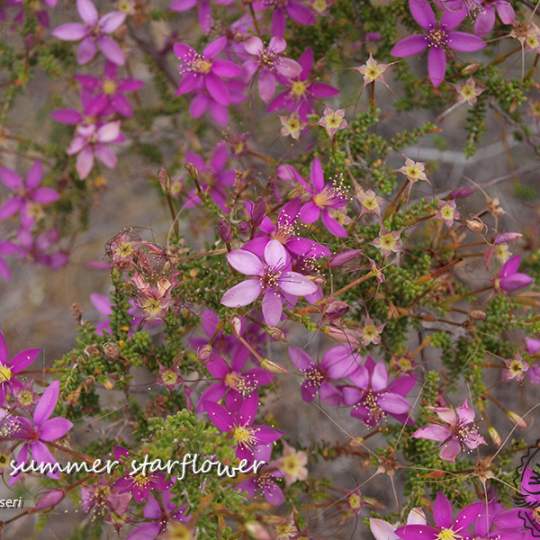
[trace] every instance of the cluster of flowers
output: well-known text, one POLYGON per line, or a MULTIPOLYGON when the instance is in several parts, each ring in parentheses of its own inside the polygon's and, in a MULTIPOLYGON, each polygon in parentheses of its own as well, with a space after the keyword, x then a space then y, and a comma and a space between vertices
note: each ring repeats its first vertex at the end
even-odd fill
MULTIPOLYGON (((183 13, 196 7, 205 45, 200 50, 169 35, 165 49, 156 53, 163 71, 173 52, 179 73, 173 82, 178 96, 189 96, 186 107, 194 120, 208 116, 214 127, 234 129, 233 117, 256 89, 267 113, 281 112, 281 135, 307 143, 307 158, 279 160, 257 151, 249 134, 223 133, 206 155, 188 149, 182 157, 186 175, 174 183, 163 168, 158 178, 173 221, 166 248, 129 230, 119 233, 107 244, 108 263, 116 285, 113 297, 95 293, 90 298, 102 318, 93 326, 79 317, 82 347, 50 371, 61 378, 46 384, 31 375, 40 350, 30 348, 10 357, 0 334, 0 442, 7 442, 16 462, 56 463, 58 452, 87 461, 93 457, 73 449, 69 437, 79 413, 95 412, 98 386, 121 389, 129 402, 122 412, 131 431, 124 446, 114 445, 112 455, 122 464, 151 443, 152 431, 132 398, 132 366, 146 366, 152 377, 156 400, 146 409, 167 420, 181 409, 193 414, 192 432, 201 422, 240 460, 265 463, 259 471, 230 484, 231 491, 243 493, 249 503, 244 515, 209 493, 195 505, 174 479, 159 472, 75 481, 50 473, 58 487, 51 488, 23 515, 55 509, 72 490, 80 496, 80 507, 131 540, 215 538, 198 523, 211 506, 220 530, 229 521, 256 540, 317 539, 299 514, 300 494, 318 486, 308 482, 307 453, 289 446, 266 409, 266 399, 285 376, 298 380, 297 391, 304 403, 344 410, 369 431, 340 448, 315 450, 322 457, 341 452, 357 458, 368 437, 400 435, 391 446, 373 454, 378 473, 392 475, 402 464, 382 465, 384 455, 425 447, 435 463, 430 479, 436 483, 447 474, 464 475, 459 463, 478 458, 472 470, 484 486, 496 475, 490 468, 500 451, 483 461, 480 453, 491 444, 502 448, 501 438, 483 414, 488 399, 501 409, 516 427, 527 427, 526 418, 506 408, 484 386, 456 405, 444 383, 437 385, 428 403, 415 412, 431 369, 417 354, 434 343, 421 338, 416 352, 397 357, 399 347, 387 346, 396 318, 422 329, 424 322, 443 324, 440 334, 456 338, 447 328, 458 327, 462 336, 495 333, 494 341, 505 339, 505 321, 479 332, 476 325, 489 317, 474 302, 498 300, 510 306, 519 344, 516 354, 501 346, 477 346, 497 359, 496 365, 486 365, 482 356, 472 369, 497 368, 498 381, 540 385, 540 330, 534 317, 520 318, 519 310, 538 306, 531 263, 523 270, 521 257, 509 251, 523 236, 517 232, 500 232, 501 204, 486 195, 485 209, 467 220, 460 202, 478 194, 477 188, 460 188, 415 208, 419 184, 429 182, 427 165, 404 156, 403 166, 390 172, 402 183, 391 201, 360 185, 350 167, 381 173, 381 160, 360 162, 353 154, 363 141, 340 140, 349 127, 344 109, 322 108, 317 101, 335 99, 341 91, 324 80, 323 63, 308 46, 295 59, 287 32, 298 25, 310 27, 327 14, 331 2, 294 0, 244 2, 239 19, 215 22, 210 0, 172 0, 170 10, 183 13), (206 212, 215 222, 215 248, 197 254, 182 242, 177 219, 206 212), (468 292, 451 272, 467 257, 480 259, 487 276, 485 288, 468 292), (407 274, 418 230, 425 226, 436 232, 429 250, 429 268, 407 274), (313 335, 335 341, 316 357, 294 343, 293 323, 302 323, 313 335), (272 508, 291 503, 291 515, 265 520, 256 502, 262 497, 272 508), (279 342, 286 344, 294 374, 270 357, 279 342), (270 180, 261 187, 247 162, 261 160, 270 180), (399 279, 420 288, 399 304, 399 279), (312 145, 319 125, 327 131, 318 148, 312 145), (451 311, 466 317, 461 322, 439 316, 451 311)), ((124 47, 129 31, 127 16, 141 7, 132 3, 100 16, 92 0, 76 0, 80 22, 60 24, 49 32, 57 40, 79 43, 75 55, 79 67, 103 57, 102 74, 75 73, 81 107, 55 110, 51 118, 74 129, 67 153, 74 164, 73 184, 82 185, 102 165, 113 170, 117 164, 116 144, 129 143, 129 121, 136 111, 126 94, 139 91, 144 82, 131 76, 124 47)), ((484 48, 499 16, 501 29, 538 54, 538 31, 534 23, 522 24, 508 1, 408 0, 409 14, 422 31, 394 42, 388 55, 399 59, 427 52, 428 76, 436 96, 456 53, 474 53, 484 48), (457 30, 469 21, 475 33, 457 30)), ((454 518, 451 501, 440 491, 431 502, 432 525, 418 507, 394 523, 372 517, 369 527, 377 540, 496 540, 529 540, 531 531, 540 527, 537 473, 525 470, 518 490, 527 493, 520 507, 513 506, 493 487, 482 501, 475 492, 454 518)), ((0 207, 0 219, 17 223, 13 239, 0 242, 0 277, 11 277, 5 257, 24 257, 56 269, 68 262, 68 252, 59 247, 60 231, 44 226, 46 212, 64 196, 62 190, 45 185, 42 161, 35 161, 25 177, 9 167, 0 166, 0 181, 10 193, 0 207)), ((356 69, 369 87, 369 113, 375 115, 375 86, 390 66, 371 57, 356 69)), ((28 12, 22 0, 12 0, 0 9, 0 20, 16 9, 13 21, 20 26, 28 12)), ((366 506, 378 510, 357 488, 344 497, 354 515, 366 506)), ((459 101, 473 104, 482 91, 471 78, 458 88, 459 101)), ((46 33, 50 24, 46 9, 57 3, 51 0, 31 6, 46 33)), ((241 9, 231 0, 215 0, 229 14, 241 9)), ((8 478, 10 486, 30 475, 23 473, 8 478)), ((366 41, 383 39, 375 32, 366 41)))

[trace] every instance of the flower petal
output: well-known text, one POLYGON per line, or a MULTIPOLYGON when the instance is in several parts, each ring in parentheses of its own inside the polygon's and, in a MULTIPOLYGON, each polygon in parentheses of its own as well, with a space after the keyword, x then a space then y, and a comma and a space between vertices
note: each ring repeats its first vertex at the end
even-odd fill
POLYGON ((53 381, 42 394, 37 404, 33 414, 33 419, 35 424, 41 424, 50 417, 55 407, 58 400, 60 389, 60 381, 53 381))
POLYGON ((418 54, 422 52, 427 48, 427 44, 424 36, 420 35, 411 35, 401 40, 395 44, 391 51, 391 55, 395 57, 407 57, 412 56, 418 54))
POLYGON ((264 267, 262 261, 255 255, 249 251, 241 249, 237 249, 227 253, 227 259, 230 265, 236 270, 242 274, 252 276, 261 275, 264 271, 264 267))
POLYGON ((250 279, 242 282, 231 288, 225 292, 221 300, 222 304, 228 307, 241 307, 249 304, 256 300, 262 290, 258 279, 250 279))

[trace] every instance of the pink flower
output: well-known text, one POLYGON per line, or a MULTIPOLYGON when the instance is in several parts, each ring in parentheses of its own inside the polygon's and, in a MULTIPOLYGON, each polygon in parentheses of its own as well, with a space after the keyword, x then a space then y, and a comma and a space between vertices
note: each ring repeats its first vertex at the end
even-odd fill
POLYGON ((413 437, 421 439, 426 439, 439 442, 441 443, 440 456, 442 460, 454 462, 457 455, 463 450, 473 450, 486 443, 484 439, 480 434, 477 427, 474 423, 475 414, 474 409, 469 407, 466 399, 463 404, 457 408, 439 407, 433 408, 437 415, 444 424, 432 423, 414 432, 413 437))
POLYGON ((110 62, 106 62, 103 75, 104 76, 98 77, 86 74, 78 74, 75 77, 83 89, 91 94, 95 100, 94 107, 100 112, 96 113, 106 115, 117 113, 126 117, 131 117, 133 114, 132 106, 124 94, 130 92, 136 91, 143 87, 143 81, 131 78, 123 79, 118 79, 118 69, 115 63, 110 62))
POLYGON ((299 219, 306 224, 310 224, 315 222, 320 218, 328 231, 336 237, 347 237, 347 232, 339 222, 329 212, 339 210, 345 206, 347 202, 340 189, 339 186, 326 184, 320 159, 316 158, 312 161, 310 175, 311 185, 304 179, 295 168, 289 165, 281 165, 278 169, 278 176, 283 179, 288 180, 293 179, 297 181, 305 190, 309 199, 304 203, 299 212, 299 219))
POLYGON ((221 432, 230 433, 236 444, 236 455, 239 460, 244 459, 251 463, 254 459, 268 461, 270 457, 273 443, 282 437, 282 432, 265 425, 254 425, 257 410, 258 396, 255 394, 244 400, 238 410, 231 411, 220 405, 211 401, 202 402, 202 409, 206 411, 209 419, 221 432))
POLYGON ((90 0, 77 0, 77 9, 84 24, 76 23, 67 23, 57 27, 52 34, 59 39, 67 41, 81 41, 77 51, 77 60, 79 64, 86 64, 94 58, 98 48, 107 59, 116 64, 123 65, 125 61, 124 53, 116 41, 109 36, 123 24, 126 14, 118 11, 111 11, 100 18, 94 3, 90 0))
POLYGON ((339 90, 329 85, 315 81, 310 80, 314 59, 312 49, 308 48, 304 52, 300 57, 298 61, 303 69, 297 77, 280 80, 287 89, 278 95, 270 104, 268 108, 269 113, 277 110, 284 109, 291 113, 298 112, 300 118, 302 122, 306 122, 309 114, 314 111, 314 101, 317 99, 325 99, 339 94, 339 90))
POLYGON ((274 326, 278 324, 281 318, 283 306, 283 298, 306 296, 314 293, 318 290, 316 284, 304 275, 289 270, 290 265, 286 251, 278 241, 272 240, 266 246, 263 260, 252 253, 242 249, 233 250, 227 256, 228 263, 238 271, 251 277, 226 291, 221 300, 222 304, 228 307, 239 307, 249 305, 263 293, 262 309, 265 322, 269 325, 274 326))
POLYGON ((416 383, 415 376, 406 375, 390 382, 385 364, 381 362, 376 363, 372 358, 368 357, 364 366, 359 366, 356 371, 348 376, 355 386, 342 386, 343 400, 346 405, 352 405, 351 416, 360 419, 367 425, 372 427, 378 425, 385 416, 391 415, 403 424, 410 422, 409 413, 410 405, 405 397, 412 389, 416 383))
POLYGON ((180 72, 182 76, 177 94, 182 95, 193 92, 206 91, 215 102, 223 106, 229 105, 232 101, 230 92, 225 80, 241 77, 243 73, 241 68, 229 60, 216 58, 227 47, 227 38, 222 36, 208 44, 201 55, 186 43, 175 43, 174 52, 181 62, 180 72))
MULTIPOLYGON (((182 13, 191 9, 196 6, 197 7, 199 24, 204 33, 208 33, 210 32, 213 22, 211 6, 211 0, 171 0, 169 8, 173 11, 182 13)), ((217 5, 230 5, 234 0, 214 0, 217 5)))
POLYGON ((302 0, 263 0, 263 5, 269 9, 273 10, 272 17, 272 23, 271 32, 273 36, 279 37, 283 37, 285 33, 287 16, 299 25, 307 26, 315 24, 316 19, 313 11, 304 4, 302 0))
POLYGON ((242 491, 244 491, 251 499, 259 495, 263 496, 267 502, 273 506, 279 506, 285 501, 285 497, 281 489, 275 480, 284 476, 281 471, 268 467, 263 467, 259 472, 246 480, 241 481, 236 488, 242 491))
POLYGON ((423 34, 417 34, 404 38, 393 47, 391 54, 396 57, 407 57, 421 53, 428 49, 428 69, 429 77, 434 87, 438 87, 443 81, 445 76, 447 60, 447 53, 449 49, 460 52, 475 52, 485 47, 485 42, 480 38, 472 34, 456 31, 456 29, 466 17, 468 12, 464 9, 454 10, 446 10, 438 22, 428 0, 409 0, 409 7, 412 17, 423 30, 423 34))
POLYGON ((519 267, 521 263, 521 257, 517 255, 510 258, 501 268, 495 281, 495 289, 509 293, 526 287, 533 283, 533 278, 526 274, 518 272, 519 267))
POLYGON ((103 165, 109 168, 115 168, 117 163, 117 157, 109 145, 116 142, 121 138, 120 125, 120 121, 114 121, 99 125, 94 123, 87 125, 79 125, 76 130, 75 135, 67 151, 68 155, 73 155, 77 154, 76 167, 78 174, 82 180, 86 179, 93 169, 96 157, 103 165))
POLYGON ((294 60, 281 55, 286 48, 286 41, 280 37, 272 37, 267 48, 259 37, 253 36, 244 42, 244 49, 251 57, 243 64, 250 80, 258 73, 258 84, 259 94, 262 100, 267 104, 274 95, 279 75, 280 76, 290 80, 301 75, 302 70, 302 66, 294 60))
POLYGON ((0 331, 0 406, 4 405, 6 397, 9 393, 13 393, 22 388, 23 384, 17 379, 17 375, 22 372, 35 361, 41 351, 40 349, 27 349, 19 352, 12 357, 9 357, 7 345, 3 335, 0 331))
POLYGON ((13 195, 6 200, 0 207, 0 221, 19 213, 23 227, 32 227, 36 220, 40 215, 41 206, 50 204, 58 200, 60 196, 58 192, 51 188, 41 186, 43 176, 42 161, 35 161, 24 180, 14 171, 5 167, 0 167, 0 181, 9 189, 13 192, 13 195))
POLYGON ((73 426, 71 422, 62 417, 51 417, 58 400, 60 389, 60 381, 53 381, 46 389, 37 403, 33 414, 32 421, 23 417, 13 417, 12 421, 16 422, 16 428, 8 438, 15 440, 25 441, 17 456, 17 463, 22 463, 28 461, 29 457, 40 463, 56 463, 56 460, 47 447, 46 443, 55 441, 63 437, 73 426))

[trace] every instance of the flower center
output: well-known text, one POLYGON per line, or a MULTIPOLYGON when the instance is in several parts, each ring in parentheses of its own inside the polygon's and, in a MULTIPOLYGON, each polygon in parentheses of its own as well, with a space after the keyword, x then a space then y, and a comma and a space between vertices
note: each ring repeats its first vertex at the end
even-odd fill
POLYGON ((269 69, 273 69, 277 62, 278 57, 274 52, 267 50, 262 51, 259 56, 259 61, 262 67, 265 67, 269 69))
POLYGON ((45 214, 41 205, 37 203, 32 202, 27 205, 27 212, 30 217, 34 219, 34 221, 39 221, 43 218, 45 214))
POLYGON ((334 197, 333 189, 325 187, 322 191, 318 193, 313 197, 313 201, 315 205, 322 209, 330 205, 334 197))
POLYGON ((371 390, 368 390, 364 395, 361 402, 357 406, 361 406, 365 407, 368 411, 368 419, 370 422, 377 423, 385 416, 385 412, 381 409, 378 403, 378 395, 371 390))
POLYGON ((158 299, 148 298, 143 301, 141 305, 142 309, 151 317, 157 316, 161 313, 162 309, 161 303, 158 299))
POLYGON ((312 5, 312 7, 317 13, 322 14, 327 9, 328 5, 326 1, 327 0, 315 0, 312 5))
POLYGON ((425 38, 427 42, 428 47, 439 48, 446 48, 448 44, 449 40, 448 33, 445 28, 441 26, 438 26, 431 29, 425 34, 425 38))
POLYGON ((12 377, 12 373, 11 369, 7 366, 0 364, 0 383, 2 383, 10 381, 12 377))
POLYGON ((33 395, 31 391, 27 390, 23 390, 17 393, 17 399, 19 403, 23 406, 28 406, 32 404, 33 402, 33 395))
POLYGON ((305 372, 305 381, 307 384, 315 389, 318 389, 324 380, 324 376, 318 368, 315 367, 310 369, 305 372))
POLYGON ((141 474, 139 475, 134 476, 132 481, 135 486, 144 488, 145 487, 149 484, 150 484, 151 480, 150 477, 141 474))
POLYGON ((162 372, 162 378, 163 382, 167 385, 173 385, 177 383, 178 377, 176 373, 172 370, 168 369, 162 372))
POLYGON ((441 209, 441 216, 446 220, 452 220, 454 219, 455 209, 450 205, 444 205, 441 209))
POLYGON ((111 95, 115 93, 117 89, 117 85, 115 81, 110 79, 106 79, 104 80, 102 88, 103 88, 103 92, 108 95, 111 95))
POLYGON ((294 81, 292 84, 291 88, 291 92, 296 98, 300 98, 301 97, 306 93, 307 87, 306 83, 303 81, 294 81))
POLYGON ((233 432, 233 437, 237 444, 240 445, 250 446, 254 446, 256 442, 256 438, 254 437, 253 430, 247 427, 243 426, 237 426, 233 432))
POLYGON ((451 529, 446 528, 441 530, 438 534, 436 538, 436 540, 457 540, 462 538, 461 536, 456 534, 456 532, 451 529))
POLYGON ((208 60, 202 57, 199 57, 192 61, 190 66, 192 70, 198 73, 203 74, 208 74, 212 67, 212 63, 208 60))
POLYGON ((268 268, 265 272, 260 278, 260 284, 263 289, 273 289, 277 288, 279 283, 279 279, 281 275, 281 271, 277 269, 272 269, 268 268))

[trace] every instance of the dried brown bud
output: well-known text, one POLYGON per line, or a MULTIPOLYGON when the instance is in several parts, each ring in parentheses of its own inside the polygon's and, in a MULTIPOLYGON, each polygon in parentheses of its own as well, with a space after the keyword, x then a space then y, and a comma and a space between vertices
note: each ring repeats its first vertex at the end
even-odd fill
POLYGON ((112 342, 108 342, 103 345, 103 350, 106 357, 113 360, 118 358, 120 354, 120 349, 116 343, 112 342))
POLYGON ((274 340, 286 342, 286 338, 285 334, 280 328, 276 327, 268 327, 268 333, 274 340))
POLYGON ((92 344, 85 347, 84 352, 86 356, 91 357, 99 356, 100 355, 100 351, 99 347, 93 344, 92 344))
POLYGON ((325 317, 331 320, 335 320, 340 318, 346 314, 349 311, 350 307, 346 302, 337 300, 331 302, 326 308, 324 312, 325 317))
POLYGON ((472 310, 470 313, 470 318, 474 320, 485 320, 486 318, 486 314, 484 311, 480 310, 472 310))
POLYGON ((198 349, 197 354, 200 360, 204 361, 208 360, 211 354, 213 349, 212 345, 208 344, 198 349))
POLYGON ((486 224, 478 218, 473 218, 475 219, 466 220, 466 225, 469 230, 473 232, 484 232, 487 228, 486 224))

